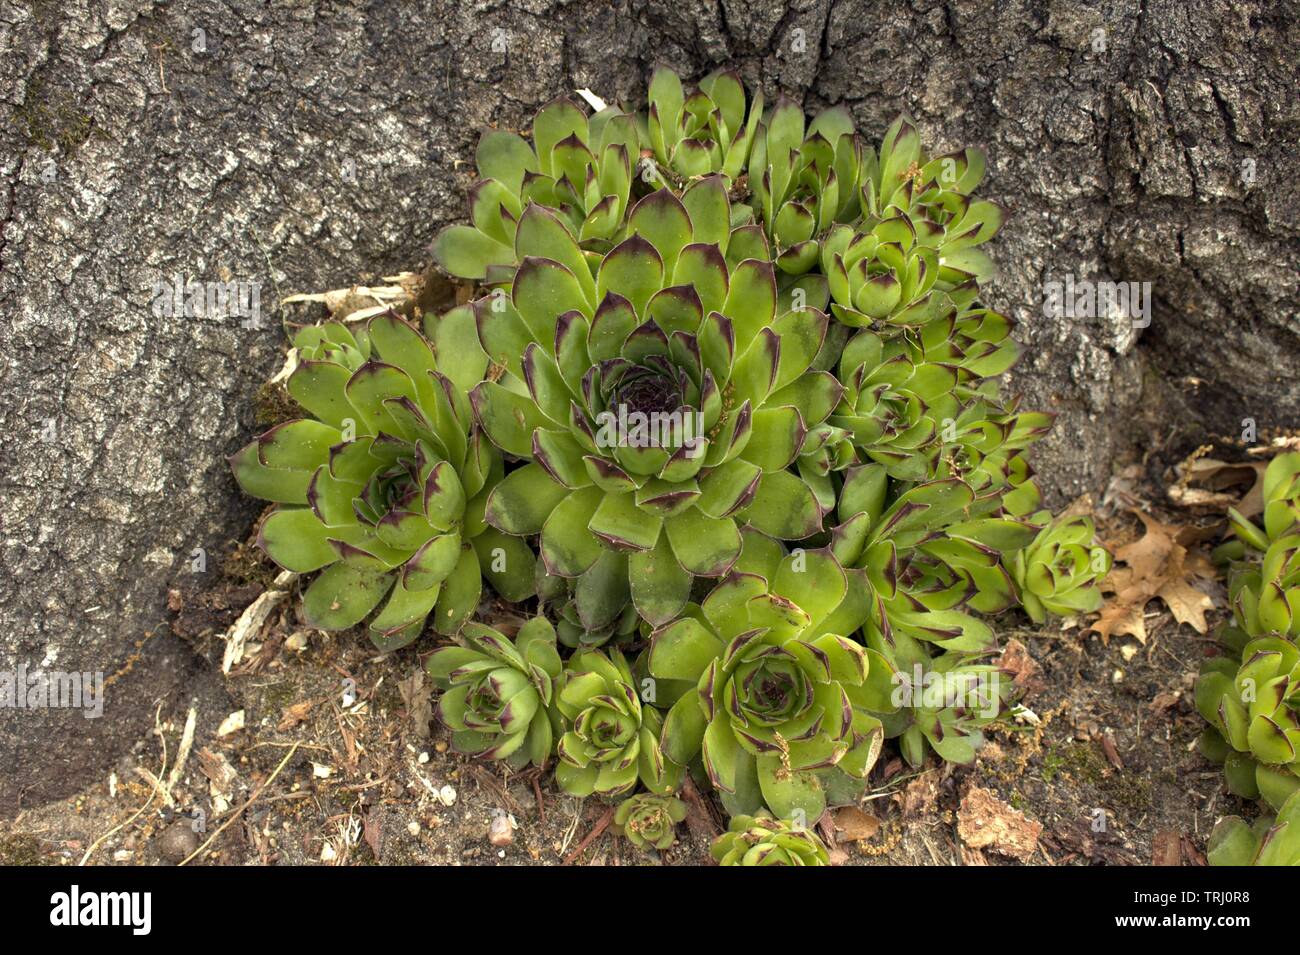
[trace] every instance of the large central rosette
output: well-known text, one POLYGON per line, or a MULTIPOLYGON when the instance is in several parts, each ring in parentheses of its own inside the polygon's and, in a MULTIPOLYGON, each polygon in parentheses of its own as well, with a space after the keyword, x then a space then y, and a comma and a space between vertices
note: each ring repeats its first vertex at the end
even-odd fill
POLYGON ((842 388, 819 360, 829 320, 817 309, 780 309, 765 237, 746 209, 732 209, 721 177, 695 182, 680 198, 664 189, 641 200, 630 214, 625 238, 604 256, 589 255, 560 220, 536 205, 524 211, 514 237, 521 263, 508 296, 499 287, 476 304, 481 342, 502 373, 475 388, 470 399, 486 434, 504 451, 529 462, 509 473, 487 501, 486 521, 509 535, 540 535, 540 553, 550 574, 575 580, 575 606, 584 626, 594 630, 611 622, 631 600, 646 620, 667 622, 687 604, 694 577, 722 577, 740 556, 743 523, 781 540, 801 540, 821 531, 829 480, 800 459, 827 441, 818 429, 838 402, 842 388))

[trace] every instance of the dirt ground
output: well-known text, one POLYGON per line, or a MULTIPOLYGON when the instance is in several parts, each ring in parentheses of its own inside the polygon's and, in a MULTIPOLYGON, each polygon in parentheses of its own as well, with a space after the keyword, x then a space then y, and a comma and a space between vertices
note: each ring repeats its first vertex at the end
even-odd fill
MULTIPOLYGON (((449 735, 432 714, 433 692, 422 680, 421 660, 436 644, 429 638, 389 656, 376 656, 363 636, 302 630, 289 593, 275 606, 226 678, 231 712, 202 715, 225 723, 217 734, 185 743, 186 709, 162 702, 155 732, 103 782, 67 801, 26 811, 0 827, 0 863, 68 865, 215 864, 524 864, 710 864, 708 844, 723 818, 708 798, 692 793, 677 845, 661 853, 638 850, 606 828, 612 812, 602 800, 569 798, 536 769, 517 774, 449 752, 449 735)), ((1252 808, 1224 792, 1220 772, 1195 751, 1202 724, 1190 699, 1194 676, 1214 639, 1174 620, 1158 600, 1145 608, 1146 641, 1084 632, 1087 620, 1034 626, 1019 612, 999 616, 997 625, 1011 655, 1003 660, 1025 685, 1027 715, 993 734, 975 766, 907 769, 888 742, 859 808, 821 821, 841 864, 1204 864, 1204 843, 1217 817, 1252 808), (984 846, 975 817, 983 805, 1024 839, 984 846)), ((217 669, 227 648, 221 636, 274 579, 274 570, 248 545, 235 546, 215 586, 173 591, 174 629, 217 669)), ((1114 545, 1141 533, 1132 505, 1174 520, 1213 521, 1173 510, 1138 466, 1114 483, 1100 511, 1102 539, 1114 545)), ((1208 614, 1209 633, 1224 614, 1222 591, 1211 581, 1216 608, 1208 614)))

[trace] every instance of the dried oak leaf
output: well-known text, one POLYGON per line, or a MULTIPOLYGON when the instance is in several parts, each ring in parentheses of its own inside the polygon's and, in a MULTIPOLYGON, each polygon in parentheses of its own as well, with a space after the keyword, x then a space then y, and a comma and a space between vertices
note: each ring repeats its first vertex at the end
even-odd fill
POLYGON ((423 670, 416 669, 406 678, 398 682, 398 688, 412 724, 416 737, 422 740, 430 737, 430 723, 433 717, 432 686, 426 684, 423 670))
POLYGON ((1143 536, 1125 545, 1113 548, 1116 560, 1126 565, 1115 567, 1102 585, 1103 591, 1112 594, 1088 629, 1100 634, 1105 643, 1114 634, 1128 634, 1145 644, 1144 608, 1151 599, 1162 599, 1178 623, 1186 623, 1202 634, 1209 630, 1204 613, 1215 606, 1212 598, 1192 582, 1206 580, 1214 578, 1214 568, 1204 553, 1194 547, 1202 535, 1198 528, 1176 525, 1167 525, 1140 511, 1134 510, 1145 526, 1143 536))

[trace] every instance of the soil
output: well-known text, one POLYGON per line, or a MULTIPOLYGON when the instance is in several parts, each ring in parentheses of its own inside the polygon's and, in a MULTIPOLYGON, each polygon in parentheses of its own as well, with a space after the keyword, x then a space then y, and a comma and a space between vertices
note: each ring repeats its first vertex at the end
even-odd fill
MULTIPOLYGON (((0 863, 65 865, 205 864, 709 864, 708 844, 724 818, 708 800, 695 794, 677 844, 664 852, 640 851, 608 830, 609 803, 566 796, 539 770, 516 773, 450 752, 449 735, 433 715, 434 692, 423 680, 421 661, 434 645, 427 642, 381 657, 357 633, 329 634, 300 628, 291 600, 283 600, 225 679, 230 715, 242 711, 242 728, 196 740, 176 775, 183 724, 166 721, 104 780, 72 798, 23 813, 0 829, 0 863)), ((1034 626, 1020 613, 999 617, 1008 665, 1024 684, 1026 715, 994 732, 974 765, 907 768, 888 743, 860 806, 868 828, 837 833, 835 859, 842 864, 1204 864, 1204 843, 1217 817, 1233 812, 1251 816, 1250 806, 1224 792, 1221 776, 1194 748, 1202 723, 1191 702, 1192 679, 1214 640, 1174 621, 1158 601, 1147 609, 1147 642, 1083 634, 1080 620, 1034 626), (990 794, 1027 826, 1042 825, 1031 854, 1021 859, 965 844, 957 830, 962 801, 975 788, 990 794)), ((274 569, 246 542, 227 554, 218 586, 171 594, 172 629, 219 670, 225 630, 275 578, 274 569)), ((1104 540, 1134 537, 1138 521, 1119 507, 1100 524, 1104 540)), ((207 713, 199 724, 226 720, 228 713, 207 713)), ((486 618, 508 611, 485 605, 486 618)), ((1210 613, 1211 634, 1223 611, 1210 613)))

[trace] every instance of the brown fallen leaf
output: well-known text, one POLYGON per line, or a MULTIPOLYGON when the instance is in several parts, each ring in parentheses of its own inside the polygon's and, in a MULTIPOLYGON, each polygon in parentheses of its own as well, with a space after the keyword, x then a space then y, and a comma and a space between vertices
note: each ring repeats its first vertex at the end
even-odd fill
POLYGON ((704 800, 689 775, 684 780, 682 794, 687 806, 686 822, 691 834, 697 838, 707 842, 712 840, 723 831, 723 827, 715 816, 713 806, 704 800))
POLYGON ((1190 837, 1184 834, 1181 838, 1182 856, 1186 865, 1203 867, 1208 865, 1208 861, 1196 846, 1190 837))
POLYGON ((282 715, 277 727, 277 731, 285 731, 292 728, 305 721, 315 703, 311 700, 305 700, 287 707, 282 711, 282 715))
POLYGON ((1214 600, 1193 582, 1199 580, 1210 580, 1216 575, 1213 565, 1202 551, 1193 548, 1206 534, 1200 528, 1165 524, 1139 510, 1133 510, 1144 524, 1144 535, 1122 546, 1111 548, 1117 561, 1126 565, 1115 567, 1102 585, 1103 592, 1111 594, 1088 629, 1096 631, 1106 643, 1112 635, 1131 635, 1144 644, 1146 640, 1144 613, 1146 605, 1155 598, 1164 602, 1177 622, 1191 625, 1198 633, 1206 633, 1209 628, 1204 614, 1214 606, 1214 600))
POLYGON ((1000 657, 998 665, 1000 670, 1012 678, 1013 686, 1028 698, 1044 687, 1040 675, 1041 669, 1024 644, 1012 638, 1007 644, 1000 657))
POLYGON ((1110 730, 1106 730, 1101 737, 1101 743, 1103 751, 1107 759, 1116 770, 1123 771, 1124 765, 1113 736, 1110 730))
POLYGON ((426 684, 424 670, 416 668, 407 678, 398 681, 398 688, 417 739, 428 739, 430 734, 430 724, 433 718, 432 686, 426 684))
POLYGON ((989 848, 1024 863, 1034 854, 1043 826, 1039 823, 1029 819, 1021 812, 1004 803, 991 790, 973 786, 962 799, 957 816, 958 834, 968 847, 975 849, 989 848))
POLYGON ((1212 598, 1183 579, 1170 577, 1155 595, 1165 603, 1176 620, 1180 623, 1191 625, 1198 633, 1205 634, 1209 628, 1204 614, 1214 606, 1212 598))
POLYGON ((1112 635, 1131 635, 1143 643, 1147 640, 1143 612, 1145 601, 1139 606, 1130 606, 1118 600, 1103 606, 1098 618, 1087 629, 1097 632, 1106 644, 1112 635))
POLYGON ((1178 465, 1179 481, 1168 489, 1169 498, 1182 507, 1208 509, 1220 516, 1230 505, 1248 517, 1262 512, 1262 479, 1268 463, 1264 461, 1231 463, 1212 458, 1193 456, 1178 465))
POLYGON ((854 806, 845 806, 833 811, 833 822, 838 842, 857 842, 872 839, 878 832, 882 824, 878 818, 854 806))
POLYGON ((1184 695, 1182 689, 1166 690, 1159 692, 1147 706, 1156 717, 1162 715, 1167 711, 1175 708, 1184 695))

